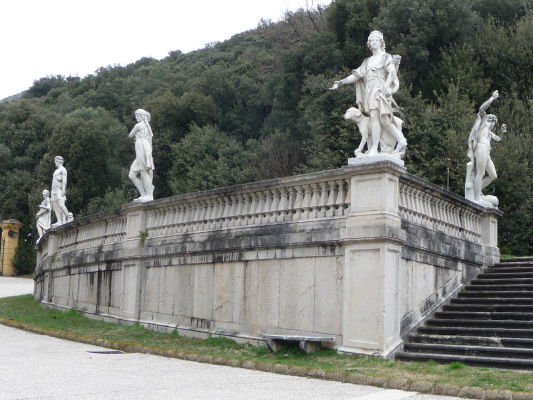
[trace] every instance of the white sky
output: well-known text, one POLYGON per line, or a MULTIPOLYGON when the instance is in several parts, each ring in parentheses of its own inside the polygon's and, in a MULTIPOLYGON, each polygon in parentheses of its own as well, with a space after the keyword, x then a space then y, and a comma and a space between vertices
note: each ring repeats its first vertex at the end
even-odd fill
POLYGON ((20 92, 31 86, 34 80, 50 75, 78 76, 82 77, 93 73, 97 68, 112 65, 126 65, 145 56, 162 59, 171 51, 178 50, 185 52, 202 48, 208 43, 227 39, 237 33, 255 28, 262 18, 277 21, 281 19, 285 11, 318 4, 330 4, 330 0, 125 0, 8 0, 2 3, 0 30, 0 99, 20 92))

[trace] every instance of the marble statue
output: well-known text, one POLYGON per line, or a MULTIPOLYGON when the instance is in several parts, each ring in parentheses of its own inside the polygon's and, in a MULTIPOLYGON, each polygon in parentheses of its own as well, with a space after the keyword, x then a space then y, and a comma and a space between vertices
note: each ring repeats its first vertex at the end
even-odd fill
MULTIPOLYGON (((485 195, 481 191, 497 178, 496 170, 493 162, 490 156, 491 147, 490 140, 501 141, 501 137, 492 132, 497 122, 497 117, 492 114, 487 114, 486 111, 490 104, 499 97, 498 91, 494 91, 489 99, 480 106, 474 125, 470 133, 468 141, 468 156, 470 160, 467 164, 465 184, 465 198, 485 207, 492 207, 496 208, 498 204, 497 196, 485 195)), ((501 133, 505 134, 507 130, 505 123, 501 127, 501 133)))
POLYGON ((50 193, 47 189, 42 191, 43 200, 39 206, 39 210, 36 215, 36 222, 39 238, 38 236, 38 241, 42 237, 47 230, 50 229, 51 223, 51 210, 50 193))
POLYGON ((136 157, 130 168, 129 177, 139 191, 140 195, 134 202, 144 202, 153 200, 154 185, 152 184, 153 178, 154 165, 152 155, 152 140, 153 134, 149 123, 151 118, 150 114, 141 108, 135 111, 137 123, 129 134, 129 138, 134 138, 135 142, 135 147, 136 157))
POLYGON ((60 156, 56 156, 54 160, 55 161, 56 169, 53 174, 51 189, 51 202, 52 208, 57 220, 52 226, 57 226, 65 224, 68 220, 68 216, 69 212, 65 204, 66 200, 67 175, 67 171, 63 165, 64 159, 60 156))
POLYGON ((391 55, 385 52, 385 45, 382 33, 378 31, 372 31, 368 38, 367 44, 373 55, 365 59, 359 68, 353 70, 351 75, 334 83, 330 90, 336 90, 339 86, 356 83, 356 104, 358 113, 353 110, 345 114, 345 118, 355 121, 361 131, 361 124, 365 125, 366 132, 360 131, 363 137, 362 144, 355 152, 356 157, 367 156, 387 155, 401 159, 405 152, 407 142, 402 132, 402 120, 394 116, 393 112, 397 111, 398 107, 392 96, 399 89, 399 81, 397 77, 397 72, 401 59, 400 55, 391 55), (367 153, 362 153, 365 143, 368 149, 367 153), (357 120, 363 121, 358 124, 357 120))

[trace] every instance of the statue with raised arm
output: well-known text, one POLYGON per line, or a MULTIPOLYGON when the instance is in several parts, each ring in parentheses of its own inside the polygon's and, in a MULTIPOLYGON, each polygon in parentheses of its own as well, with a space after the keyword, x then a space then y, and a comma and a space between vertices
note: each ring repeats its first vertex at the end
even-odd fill
POLYGON ((64 161, 63 157, 57 156, 54 158, 56 169, 53 174, 51 189, 51 202, 52 208, 57 220, 52 226, 58 226, 66 223, 68 214, 69 212, 65 204, 66 200, 67 175, 67 171, 63 165, 64 161))
POLYGON ((154 187, 152 183, 153 179, 154 164, 152 156, 152 140, 153 134, 149 123, 151 118, 150 114, 141 108, 135 111, 137 123, 129 134, 130 139, 134 137, 136 157, 130 168, 129 177, 139 191, 140 195, 134 202, 144 202, 153 200, 154 187))
MULTIPOLYGON (((495 196, 487 195, 483 195, 482 190, 497 178, 496 170, 493 162, 490 156, 491 147, 490 140, 501 141, 501 137, 492 132, 497 122, 497 117, 492 114, 487 114, 486 111, 490 104, 499 97, 498 91, 494 91, 489 99, 480 106, 474 125, 470 133, 468 141, 468 156, 470 160, 467 164, 465 184, 465 198, 486 207, 498 207, 498 200, 495 196)), ((506 133, 507 129, 505 123, 501 127, 501 134, 506 133)))
POLYGON ((39 238, 38 236, 37 243, 47 230, 50 229, 51 223, 51 210, 50 193, 47 189, 42 191, 43 201, 39 204, 39 209, 36 215, 36 222, 39 238))
POLYGON ((392 96, 396 93, 399 87, 397 72, 401 59, 399 55, 391 55, 385 52, 385 45, 382 33, 378 31, 372 31, 368 38, 367 44, 373 55, 365 59, 359 68, 353 70, 351 75, 334 83, 330 89, 335 90, 340 86, 355 83, 356 87, 356 104, 358 112, 356 117, 352 109, 352 118, 345 113, 345 119, 350 119, 357 123, 361 130, 361 126, 356 120, 368 119, 366 133, 361 131, 365 143, 355 151, 356 157, 365 156, 375 156, 381 154, 387 154, 401 159, 405 152, 407 142, 402 132, 402 120, 392 114, 397 111, 398 107, 392 96), (362 151, 366 143, 368 149, 366 153, 362 151))

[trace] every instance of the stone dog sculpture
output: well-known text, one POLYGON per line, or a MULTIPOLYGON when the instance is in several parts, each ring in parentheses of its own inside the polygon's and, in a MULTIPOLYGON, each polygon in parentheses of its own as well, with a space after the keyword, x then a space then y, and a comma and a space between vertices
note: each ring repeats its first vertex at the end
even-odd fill
MULTIPOLYGON (((357 157, 363 154, 365 144, 369 150, 373 145, 373 139, 371 133, 371 121, 369 117, 364 115, 358 108, 350 107, 343 116, 345 120, 349 120, 354 122, 357 125, 362 137, 361 141, 358 147, 354 152, 355 156, 357 157)), ((393 153, 398 142, 386 130, 380 134, 380 148, 383 153, 393 153)), ((400 131, 402 130, 403 122, 400 118, 393 116, 394 122, 400 131)), ((396 153, 402 158, 405 153, 405 147, 396 153)))

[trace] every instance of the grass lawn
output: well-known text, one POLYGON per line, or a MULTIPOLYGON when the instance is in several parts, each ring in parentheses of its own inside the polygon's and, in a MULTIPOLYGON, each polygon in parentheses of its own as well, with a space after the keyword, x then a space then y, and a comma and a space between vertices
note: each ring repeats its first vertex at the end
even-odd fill
POLYGON ((88 319, 75 311, 64 312, 46 309, 37 304, 30 295, 0 299, 0 318, 16 320, 32 326, 71 333, 82 336, 128 343, 165 350, 185 351, 225 358, 255 361, 360 374, 368 376, 405 379, 436 384, 440 383, 489 389, 510 390, 520 392, 533 392, 533 373, 465 366, 461 363, 453 363, 446 365, 441 365, 434 362, 400 362, 360 356, 337 354, 335 350, 327 349, 307 355, 303 353, 296 347, 287 347, 285 352, 271 354, 266 348, 236 343, 230 339, 215 337, 204 340, 189 338, 173 333, 158 333, 139 326, 127 326, 88 319))

